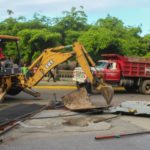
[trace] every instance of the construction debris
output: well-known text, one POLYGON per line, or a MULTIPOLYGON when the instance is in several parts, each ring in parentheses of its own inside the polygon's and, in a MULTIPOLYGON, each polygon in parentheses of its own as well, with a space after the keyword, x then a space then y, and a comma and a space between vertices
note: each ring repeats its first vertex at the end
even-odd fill
POLYGON ((56 93, 53 93, 52 97, 47 109, 53 109, 60 108, 64 108, 64 105, 62 101, 58 101, 56 98, 56 93))
POLYGON ((20 121, 18 124, 23 127, 26 128, 45 128, 45 126, 36 126, 28 125, 20 121))
POLYGON ((86 116, 71 118, 73 117, 64 119, 65 121, 64 120, 63 125, 74 126, 78 126, 82 127, 89 126, 89 124, 94 123, 92 124, 97 123, 104 121, 110 120, 111 119, 116 118, 120 115, 114 115, 114 116, 107 118, 99 116, 88 116, 84 117, 86 116))
POLYGON ((67 109, 72 110, 84 110, 100 108, 106 108, 106 106, 97 106, 93 105, 91 101, 85 88, 80 88, 82 89, 78 90, 72 92, 68 94, 63 97, 62 98, 63 103, 64 101, 64 105, 67 109))
POLYGON ((138 115, 150 115, 150 102, 144 101, 125 101, 127 102, 123 102, 118 106, 114 106, 109 108, 109 112, 114 113, 121 112, 133 114, 138 115))

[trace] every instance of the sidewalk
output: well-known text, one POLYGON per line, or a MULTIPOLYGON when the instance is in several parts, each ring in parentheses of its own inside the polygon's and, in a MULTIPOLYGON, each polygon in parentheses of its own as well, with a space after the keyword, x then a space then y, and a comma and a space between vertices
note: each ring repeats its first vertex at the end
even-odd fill
MULTIPOLYGON (((41 88, 59 88, 57 89, 63 88, 63 89, 67 88, 72 89, 76 89, 76 82, 75 81, 67 80, 69 81, 64 81, 62 80, 54 82, 55 81, 51 80, 48 82, 46 79, 46 78, 42 80, 34 87, 41 88)), ((119 91, 125 91, 124 87, 113 87, 114 90, 119 91)))
POLYGON ((49 82, 45 80, 41 80, 36 86, 76 86, 76 83, 73 81, 57 81, 55 82, 51 80, 49 82))

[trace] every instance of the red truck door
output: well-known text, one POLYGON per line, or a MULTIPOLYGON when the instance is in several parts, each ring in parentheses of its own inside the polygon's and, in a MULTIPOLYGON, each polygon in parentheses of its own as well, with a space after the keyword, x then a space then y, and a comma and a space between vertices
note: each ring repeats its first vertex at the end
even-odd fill
POLYGON ((108 81, 119 82, 120 80, 120 68, 118 64, 116 63, 118 62, 108 62, 105 72, 105 80, 108 81))

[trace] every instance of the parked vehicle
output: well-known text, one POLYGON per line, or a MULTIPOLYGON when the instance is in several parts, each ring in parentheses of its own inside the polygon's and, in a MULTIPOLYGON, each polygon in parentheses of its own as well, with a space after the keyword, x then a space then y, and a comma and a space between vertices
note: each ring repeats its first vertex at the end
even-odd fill
MULTIPOLYGON (((102 75, 105 82, 112 85, 113 86, 123 86, 127 91, 128 92, 139 92, 145 94, 150 94, 150 58, 146 58, 129 56, 127 57, 126 55, 125 57, 115 54, 105 54, 101 56, 105 59, 97 62, 95 69, 91 68, 91 70, 95 71, 95 74, 99 73, 102 75)), ((81 68, 76 68, 75 67, 73 80, 77 82, 78 85, 82 85, 85 84, 86 80, 86 76, 82 70, 81 68)))

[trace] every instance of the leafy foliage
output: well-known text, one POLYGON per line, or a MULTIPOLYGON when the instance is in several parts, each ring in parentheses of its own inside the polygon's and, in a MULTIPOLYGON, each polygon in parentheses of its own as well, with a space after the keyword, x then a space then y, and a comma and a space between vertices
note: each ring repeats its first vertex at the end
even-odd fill
MULTIPOLYGON (((0 22, 0 34, 9 35, 20 36, 20 41, 19 46, 21 50, 22 61, 30 63, 38 57, 45 48, 58 46, 59 45, 69 45, 77 41, 81 41, 94 60, 100 59, 101 54, 106 53, 115 53, 123 55, 133 56, 137 56, 150 57, 150 35, 145 35, 147 36, 141 37, 140 35, 142 31, 140 26, 137 27, 125 26, 123 22, 117 18, 109 15, 103 19, 99 18, 96 23, 92 25, 87 23, 87 16, 82 5, 78 11, 74 6, 68 11, 63 11, 63 17, 54 18, 50 18, 46 16, 42 16, 42 15, 38 13, 34 13, 33 18, 28 20, 23 16, 16 18, 12 18, 13 11, 8 9, 7 12, 9 17, 4 20, 0 22)), ((14 60, 18 59, 17 54, 15 42, 6 44, 4 49, 6 49, 5 54, 6 55, 12 56, 14 60)))
POLYGON ((51 31, 59 32, 62 36, 62 41, 61 41, 63 45, 64 45, 68 44, 69 40, 68 38, 66 41, 65 37, 66 38, 70 37, 71 34, 73 35, 71 37, 74 38, 69 41, 71 42, 75 40, 74 39, 75 36, 76 38, 77 36, 76 41, 78 37, 77 31, 79 32, 87 30, 90 27, 87 24, 87 16, 83 10, 82 11, 83 7, 81 5, 81 10, 76 10, 75 6, 74 8, 73 6, 70 11, 65 11, 63 12, 64 16, 65 17, 59 18, 55 18, 54 24, 55 24, 51 29, 53 30, 51 31), (74 36, 73 34, 74 32, 74 36))
POLYGON ((112 31, 109 30, 105 28, 106 29, 102 29, 96 26, 95 26, 91 28, 86 32, 82 35, 80 37, 78 40, 83 43, 87 50, 91 55, 91 56, 95 58, 97 57, 97 60, 100 56, 100 52, 110 46, 113 41, 114 40, 112 31))
POLYGON ((45 29, 40 30, 38 29, 25 29, 21 31, 17 34, 21 37, 21 40, 19 44, 21 49, 21 53, 24 60, 25 61, 32 62, 30 61, 34 60, 41 54, 42 50, 59 45, 60 45, 61 35, 58 33, 53 33, 45 29))
POLYGON ((78 40, 82 42, 90 53, 92 54, 96 61, 100 56, 103 53, 115 53, 123 55, 142 56, 146 55, 147 51, 147 49, 144 43, 143 41, 142 43, 142 37, 140 37, 141 29, 140 27, 134 27, 124 26, 123 22, 115 17, 111 17, 109 14, 105 19, 100 19, 96 22, 95 26, 92 27, 86 32, 82 35, 80 36, 78 40))

